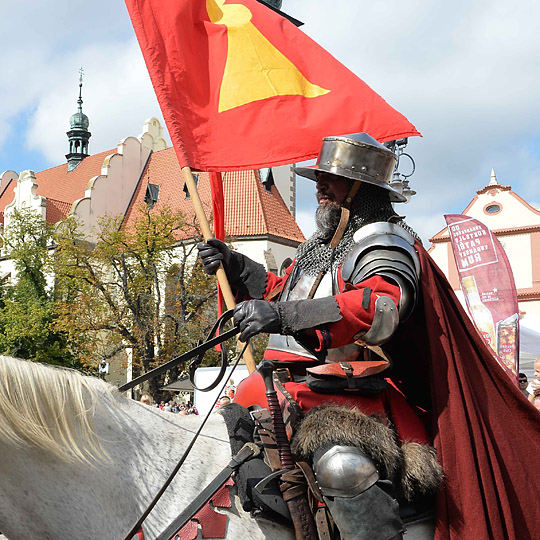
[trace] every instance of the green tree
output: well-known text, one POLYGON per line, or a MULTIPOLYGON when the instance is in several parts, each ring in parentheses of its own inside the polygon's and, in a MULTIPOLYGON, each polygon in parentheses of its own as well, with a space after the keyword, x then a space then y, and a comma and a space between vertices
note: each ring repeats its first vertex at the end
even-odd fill
POLYGON ((50 276, 53 232, 51 228, 40 216, 29 210, 15 210, 10 217, 9 226, 3 237, 3 248, 5 256, 12 260, 15 271, 10 280, 3 282, 0 288, 0 353, 13 356, 77 368, 82 367, 69 348, 66 335, 55 328, 55 313, 54 286, 48 284, 47 276, 50 276))
MULTIPOLYGON (((122 227, 120 218, 106 218, 101 220, 95 242, 83 236, 75 220, 68 220, 57 230, 54 266, 57 283, 57 329, 68 335, 70 343, 82 361, 95 365, 110 358, 123 349, 131 350, 135 374, 146 372, 193 347, 215 320, 216 287, 214 278, 204 274, 196 256, 196 241, 200 235, 194 225, 187 223, 182 213, 166 208, 156 212, 143 205, 132 229, 122 227)), ((150 391, 155 394, 163 382, 163 378, 150 381, 150 391)), ((176 369, 170 376, 173 381, 179 373, 176 369)))

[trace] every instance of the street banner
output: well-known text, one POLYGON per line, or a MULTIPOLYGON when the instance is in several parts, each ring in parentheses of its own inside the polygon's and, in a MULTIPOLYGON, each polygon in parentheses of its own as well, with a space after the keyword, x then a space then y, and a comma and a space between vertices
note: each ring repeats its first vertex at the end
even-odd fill
POLYGON ((519 312, 516 289, 512 271, 506 254, 501 244, 489 228, 479 221, 464 215, 444 215, 448 227, 452 248, 458 271, 461 287, 469 313, 477 328, 487 344, 497 356, 499 362, 512 377, 516 377, 519 370, 519 312))
POLYGON ((365 83, 284 17, 255 0, 125 0, 180 166, 203 171, 251 170, 303 161, 317 156, 324 136, 366 132, 381 142, 420 135, 414 126, 365 83))

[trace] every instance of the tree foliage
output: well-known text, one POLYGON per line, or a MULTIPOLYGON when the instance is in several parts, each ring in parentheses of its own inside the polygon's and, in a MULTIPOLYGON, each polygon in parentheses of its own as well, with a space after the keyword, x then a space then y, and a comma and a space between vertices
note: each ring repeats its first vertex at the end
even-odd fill
MULTIPOLYGON (((216 292, 215 279, 204 274, 196 256, 196 231, 194 225, 187 223, 182 213, 165 208, 158 212, 143 206, 132 229, 123 228, 119 218, 105 218, 101 220, 95 243, 84 237, 75 221, 69 219, 58 230, 56 237, 57 248, 54 259, 57 298, 56 311, 56 329, 67 335, 70 344, 83 362, 94 365, 113 356, 121 350, 129 349, 136 372, 145 372, 193 347, 215 320, 215 304, 216 292)), ((155 392, 163 381, 153 380, 149 389, 155 392)))
POLYGON ((10 279, 3 282, 0 288, 0 353, 28 359, 77 368, 82 367, 68 345, 67 335, 55 328, 55 310, 54 287, 46 281, 51 269, 53 231, 50 226, 39 216, 29 210, 14 210, 10 220, 10 225, 3 237, 3 254, 11 260, 14 268, 10 279))

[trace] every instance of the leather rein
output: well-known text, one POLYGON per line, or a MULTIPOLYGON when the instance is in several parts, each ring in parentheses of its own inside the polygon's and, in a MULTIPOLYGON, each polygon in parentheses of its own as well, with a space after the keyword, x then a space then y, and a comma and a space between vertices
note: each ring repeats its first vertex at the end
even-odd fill
MULTIPOLYGON (((216 345, 223 343, 231 337, 239 333, 241 329, 237 326, 227 331, 223 331, 224 324, 233 318, 233 309, 223 313, 213 326, 205 341, 201 341, 195 348, 185 353, 125 384, 118 389, 122 391, 126 391, 143 382, 159 375, 169 369, 192 358, 197 357, 190 366, 190 379, 194 387, 203 392, 207 392, 215 388, 223 380, 227 367, 227 351, 224 343, 221 348, 221 370, 212 384, 205 388, 198 388, 193 381, 196 369, 200 366, 205 352, 216 345)), ((130 540, 140 532, 142 524, 160 499, 184 463, 206 423, 213 411, 212 406, 179 461, 154 498, 124 538, 124 540, 130 540)), ((248 344, 247 341, 233 364, 232 372, 236 368, 248 344)), ((222 394, 228 381, 225 381, 215 400, 222 394)))

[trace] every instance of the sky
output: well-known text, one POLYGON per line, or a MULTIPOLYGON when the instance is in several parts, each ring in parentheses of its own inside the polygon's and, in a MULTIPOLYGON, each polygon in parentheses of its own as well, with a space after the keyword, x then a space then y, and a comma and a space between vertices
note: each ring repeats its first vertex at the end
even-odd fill
MULTIPOLYGON (((428 239, 445 227, 443 213, 461 213, 477 191, 489 183, 492 167, 500 184, 507 185, 536 208, 540 208, 540 109, 538 99, 540 95, 540 3, 530 0, 510 4, 507 0, 455 0, 451 3, 420 0, 375 2, 364 0, 283 0, 282 9, 305 23, 302 29, 409 119, 424 136, 411 138, 406 150, 414 159, 416 170, 409 183, 417 193, 409 204, 395 207, 428 244, 428 239)), ((63 163, 68 149, 66 132, 77 105, 79 68, 84 67, 83 110, 90 120, 90 153, 95 153, 114 148, 123 137, 140 134, 143 121, 151 116, 162 118, 123 0, 106 0, 77 3, 65 0, 29 1, 0 0, 0 7, 5 26, 0 61, 3 76, 0 88, 0 171, 42 170, 63 163)), ((310 180, 299 179, 297 218, 306 236, 313 232, 314 185, 310 180)), ((403 173, 411 172, 408 160, 403 160, 403 173)))

